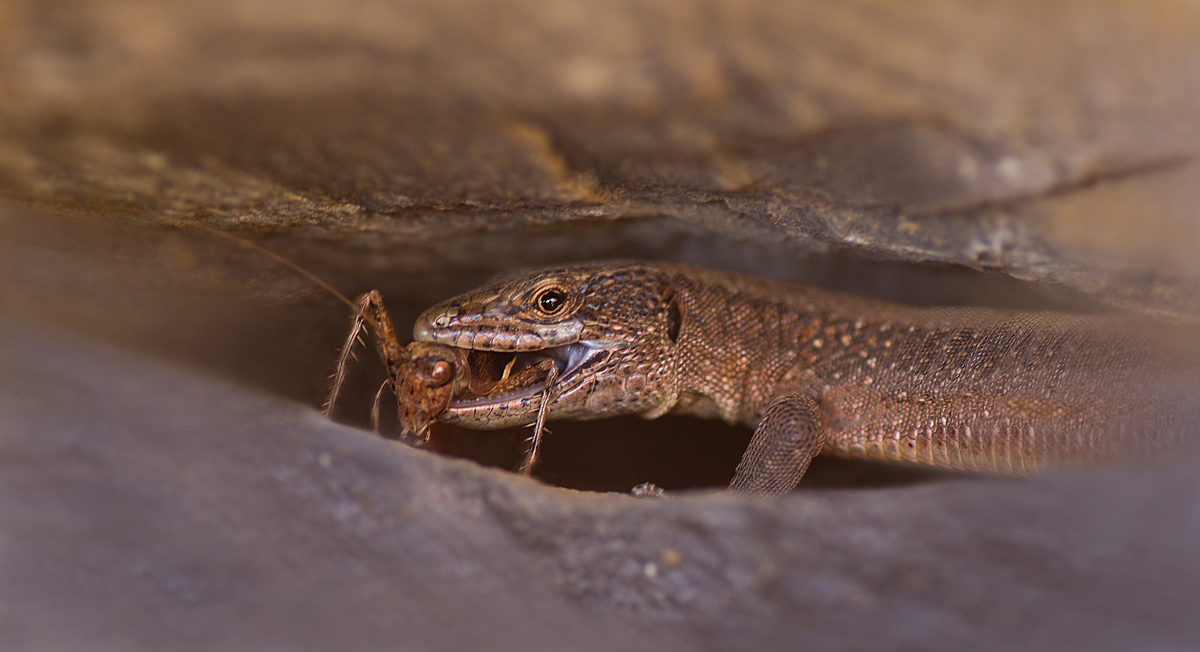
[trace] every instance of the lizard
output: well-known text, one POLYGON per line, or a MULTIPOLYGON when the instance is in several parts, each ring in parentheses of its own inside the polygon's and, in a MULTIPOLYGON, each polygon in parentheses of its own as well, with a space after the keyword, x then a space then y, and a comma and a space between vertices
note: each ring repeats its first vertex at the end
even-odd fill
POLYGON ((513 274, 427 309, 414 323, 414 340, 444 347, 435 351, 469 377, 505 358, 506 388, 491 374, 481 391, 463 391, 471 383, 461 379, 442 400, 427 406, 423 417, 483 430, 538 423, 523 471, 533 466, 544 419, 593 419, 628 413, 653 418, 669 413, 720 419, 756 429, 729 486, 734 491, 774 496, 793 490, 815 455, 824 452, 860 458, 917 462, 965 470, 1031 475, 1053 466, 1168 455, 1195 448, 1200 417, 1196 392, 1200 361, 1193 329, 1125 316, 1013 311, 982 308, 918 308, 675 263, 613 261, 560 267, 513 274))

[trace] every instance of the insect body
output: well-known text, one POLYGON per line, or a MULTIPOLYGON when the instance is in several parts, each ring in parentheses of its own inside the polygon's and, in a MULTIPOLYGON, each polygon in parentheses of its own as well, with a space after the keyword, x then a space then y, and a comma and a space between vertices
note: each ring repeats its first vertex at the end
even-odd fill
POLYGON ((376 394, 371 413, 372 428, 379 430, 381 404, 389 391, 394 391, 402 437, 413 437, 421 444, 429 438, 429 425, 446 416, 453 400, 459 406, 487 403, 494 396, 519 397, 530 401, 539 396, 540 415, 535 428, 533 445, 521 468, 523 474, 529 474, 536 459, 547 406, 558 370, 549 357, 518 366, 518 355, 495 352, 471 350, 429 342, 414 342, 402 347, 378 291, 371 291, 361 298, 352 328, 343 348, 324 411, 327 416, 331 414, 345 380, 346 369, 352 349, 364 327, 372 333, 379 353, 387 369, 388 377, 376 394))

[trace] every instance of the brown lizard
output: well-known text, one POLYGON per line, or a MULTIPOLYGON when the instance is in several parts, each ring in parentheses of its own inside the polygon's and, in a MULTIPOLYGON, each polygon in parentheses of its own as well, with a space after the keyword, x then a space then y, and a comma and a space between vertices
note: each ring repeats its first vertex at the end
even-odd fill
POLYGON ((818 451, 876 459, 913 461, 963 469, 1030 475, 1049 466, 1162 455, 1196 448, 1200 360, 1192 330, 1123 317, 963 308, 920 309, 677 264, 610 261, 513 275, 429 308, 414 325, 414 339, 446 346, 439 354, 449 359, 455 349, 470 350, 460 362, 466 376, 486 378, 473 392, 462 381, 446 401, 433 401, 424 416, 483 430, 539 422, 526 470, 535 461, 540 422, 546 418, 591 419, 630 413, 652 418, 668 413, 712 417, 757 428, 730 486, 745 493, 780 494, 793 489, 818 451), (502 362, 509 385, 501 389, 495 372, 483 371, 502 362))

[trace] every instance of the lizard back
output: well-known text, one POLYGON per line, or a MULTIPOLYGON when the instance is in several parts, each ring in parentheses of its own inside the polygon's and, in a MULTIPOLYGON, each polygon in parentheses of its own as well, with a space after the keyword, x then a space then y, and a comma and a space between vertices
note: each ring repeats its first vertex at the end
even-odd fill
POLYGON ((671 411, 755 425, 772 398, 799 391, 817 399, 828 419, 825 447, 829 452, 858 457, 915 461, 957 468, 1029 474, 1049 465, 1070 465, 1103 460, 1155 457, 1195 448, 1200 361, 1195 329, 1162 325, 1129 317, 963 308, 921 309, 685 266, 661 265, 678 297, 683 320, 676 352, 679 399, 671 411))

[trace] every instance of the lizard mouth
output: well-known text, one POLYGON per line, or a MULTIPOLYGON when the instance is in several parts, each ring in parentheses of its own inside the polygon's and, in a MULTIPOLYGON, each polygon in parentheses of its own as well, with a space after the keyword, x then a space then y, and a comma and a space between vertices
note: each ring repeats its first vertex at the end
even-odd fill
POLYGON ((450 399, 448 408, 452 410, 487 408, 511 403, 539 395, 544 390, 551 365, 557 369, 556 385, 568 384, 581 373, 603 358, 607 348, 600 343, 584 341, 540 350, 504 353, 491 351, 471 350, 467 355, 471 379, 467 386, 450 399))

